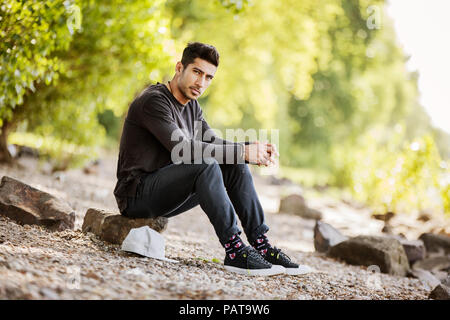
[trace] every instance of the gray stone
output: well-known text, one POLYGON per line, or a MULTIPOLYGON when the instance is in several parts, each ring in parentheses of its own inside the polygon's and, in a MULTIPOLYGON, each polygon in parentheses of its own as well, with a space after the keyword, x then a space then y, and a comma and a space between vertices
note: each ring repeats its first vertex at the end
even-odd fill
POLYGON ((410 265, 414 264, 416 261, 424 259, 426 256, 426 249, 424 244, 422 240, 415 240, 399 239, 400 243, 402 244, 409 261, 410 265))
POLYGON ((428 287, 427 289, 435 288, 435 287, 441 283, 441 281, 430 272, 430 271, 422 269, 416 268, 418 269, 413 269, 410 271, 411 275, 420 280, 428 287))
POLYGON ((115 244, 121 244, 132 228, 138 228, 144 226, 148 226, 158 232, 162 232, 167 228, 168 219, 164 217, 159 217, 155 219, 147 218, 140 218, 138 219, 128 218, 119 214, 113 213, 99 209, 89 208, 85 215, 82 227, 82 232, 91 232, 97 235, 102 240, 115 244))
POLYGON ((302 195, 296 194, 292 194, 288 196, 281 199, 280 203, 279 212, 283 212, 293 214, 308 219, 314 219, 318 220, 322 219, 322 213, 315 209, 308 207, 302 195))
POLYGON ((389 234, 384 237, 397 239, 403 246, 409 262, 411 266, 417 261, 420 260, 425 259, 426 255, 426 249, 424 244, 422 240, 409 240, 407 239, 403 236, 393 234, 389 234))
POLYGON ((424 242, 426 249, 428 253, 439 253, 449 255, 450 253, 450 236, 439 234, 428 233, 424 233, 418 238, 424 242))
POLYGON ((46 192, 41 191, 13 178, 4 175, 0 184, 0 214, 1 214, 22 224, 32 224, 45 226, 52 231, 61 231, 65 229, 73 229, 75 220, 75 212, 67 203, 46 192))
POLYGON ((328 252, 329 256, 341 259, 352 265, 359 265, 370 266, 375 265, 379 267, 381 272, 396 275, 405 276, 410 270, 407 256, 403 247, 397 239, 375 236, 358 236, 342 242, 330 248, 328 252))
POLYGON ((322 222, 317 220, 314 229, 314 246, 317 252, 327 252, 330 247, 335 245, 343 241, 347 240, 349 238, 343 235, 329 224, 322 222))
POLYGON ((268 176, 267 181, 272 185, 292 185, 295 183, 290 180, 284 177, 283 178, 279 178, 275 176, 271 175, 272 176, 268 176))
POLYGON ((418 261, 412 265, 413 270, 414 269, 422 269, 427 270, 432 272, 436 272, 443 271, 448 273, 450 269, 450 257, 446 256, 437 256, 435 257, 431 257, 421 260, 418 261))
POLYGON ((440 300, 450 300, 450 288, 447 286, 442 284, 438 284, 429 295, 430 300, 431 299, 440 300))

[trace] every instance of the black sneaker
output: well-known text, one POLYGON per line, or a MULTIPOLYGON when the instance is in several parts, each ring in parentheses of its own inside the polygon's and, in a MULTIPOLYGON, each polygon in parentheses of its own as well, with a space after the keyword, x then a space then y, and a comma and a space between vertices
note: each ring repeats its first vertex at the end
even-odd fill
POLYGON ((255 276, 267 276, 279 274, 284 273, 284 268, 280 265, 273 265, 264 259, 254 248, 250 246, 246 246, 238 252, 231 255, 231 257, 227 254, 224 261, 224 266, 227 271, 248 275, 255 276))
POLYGON ((304 265, 299 265, 291 261, 291 260, 286 254, 276 247, 269 247, 265 253, 261 255, 265 260, 274 265, 279 265, 285 267, 285 273, 291 275, 297 275, 302 274, 309 273, 314 270, 308 266, 304 265))

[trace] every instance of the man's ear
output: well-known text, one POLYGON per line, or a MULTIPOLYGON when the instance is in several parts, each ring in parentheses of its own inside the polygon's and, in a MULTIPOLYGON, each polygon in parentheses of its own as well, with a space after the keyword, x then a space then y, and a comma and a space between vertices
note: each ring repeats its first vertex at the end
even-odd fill
POLYGON ((175 69, 176 73, 181 73, 183 71, 184 67, 182 63, 181 62, 180 60, 178 63, 177 61, 176 67, 175 69))

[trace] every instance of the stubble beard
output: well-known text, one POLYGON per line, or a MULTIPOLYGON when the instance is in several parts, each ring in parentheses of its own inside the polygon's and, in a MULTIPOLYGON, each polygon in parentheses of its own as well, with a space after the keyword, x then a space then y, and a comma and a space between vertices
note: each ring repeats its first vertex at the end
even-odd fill
POLYGON ((178 89, 184 97, 185 98, 191 100, 195 99, 195 97, 189 95, 189 93, 188 93, 190 89, 189 87, 184 87, 183 82, 183 75, 178 82, 182 85, 178 85, 178 89))

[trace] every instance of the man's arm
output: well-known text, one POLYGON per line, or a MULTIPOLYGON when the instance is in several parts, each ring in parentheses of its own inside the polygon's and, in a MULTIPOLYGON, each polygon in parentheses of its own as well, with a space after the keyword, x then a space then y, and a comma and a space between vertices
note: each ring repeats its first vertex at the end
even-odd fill
POLYGON ((209 143, 220 144, 243 144, 247 145, 251 143, 249 141, 241 142, 233 142, 219 138, 210 127, 206 121, 202 116, 198 121, 201 121, 202 127, 202 141, 209 143), (208 131, 207 135, 204 133, 208 131))
POLYGON ((202 159, 204 154, 215 159, 220 163, 244 163, 244 148, 243 144, 220 144, 204 142, 199 140, 192 139, 186 135, 183 131, 177 124, 171 113, 169 104, 163 97, 156 95, 152 95, 143 97, 143 101, 139 104, 141 118, 139 120, 143 127, 150 131, 171 154, 174 163, 194 163, 195 160, 202 159))
POLYGON ((207 141, 216 144, 240 144, 244 146, 247 145, 254 144, 258 145, 251 150, 246 150, 245 146, 242 151, 243 153, 241 156, 245 161, 246 164, 255 164, 268 166, 275 163, 275 156, 279 156, 276 145, 268 142, 263 143, 259 143, 259 141, 249 142, 250 141, 242 142, 231 142, 227 140, 223 140, 215 135, 213 130, 210 128, 205 119, 201 116, 197 121, 201 121, 203 136, 202 134, 203 141, 207 141), (208 133, 205 138, 205 132, 209 132, 208 133))
MULTIPOLYGON (((222 139, 217 136, 204 118, 203 115, 202 110, 197 104, 197 111, 198 113, 196 121, 199 121, 201 124, 201 135, 202 133, 201 139, 203 142, 216 144, 219 145, 242 145, 242 146, 250 144, 252 142, 247 141, 243 142, 234 142, 227 140, 222 139)), ((249 162, 245 160, 245 149, 244 147, 241 151, 243 153, 239 156, 244 159, 246 163, 250 163, 249 162)))

